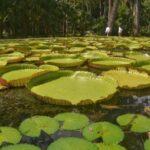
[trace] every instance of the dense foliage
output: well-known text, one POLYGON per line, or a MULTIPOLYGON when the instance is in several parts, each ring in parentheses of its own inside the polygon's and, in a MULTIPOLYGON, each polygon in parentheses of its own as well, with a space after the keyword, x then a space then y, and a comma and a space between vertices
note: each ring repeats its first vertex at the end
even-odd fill
POLYGON ((150 5, 148 0, 118 0, 113 1, 109 0, 22 0, 24 1, 16 0, 0 0, 0 37, 25 37, 30 36, 34 37, 43 36, 66 36, 73 35, 71 36, 84 35, 88 32, 99 34, 104 34, 105 28, 110 17, 116 16, 113 23, 114 25, 112 34, 116 34, 118 26, 120 25, 123 27, 125 35, 131 35, 134 33, 136 34, 140 31, 134 31, 135 27, 139 28, 139 26, 141 27, 141 33, 145 35, 150 35, 149 27, 150 29, 149 23, 150 17, 149 15, 150 5), (112 15, 109 16, 110 11, 112 3, 116 3, 115 2, 119 4, 118 5, 115 10, 112 7, 112 15), (138 11, 136 17, 134 16, 135 12, 134 5, 139 3, 138 7, 138 11), (134 22, 141 25, 134 25, 134 22), (139 21, 138 20, 138 14, 140 14, 139 21))

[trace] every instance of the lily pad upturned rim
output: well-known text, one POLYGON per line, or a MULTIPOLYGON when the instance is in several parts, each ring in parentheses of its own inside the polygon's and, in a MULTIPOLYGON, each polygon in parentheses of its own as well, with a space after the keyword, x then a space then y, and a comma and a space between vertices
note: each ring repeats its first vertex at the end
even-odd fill
MULTIPOLYGON (((122 85, 122 83, 120 82, 125 81, 125 77, 121 76, 123 75, 118 75, 118 77, 122 77, 124 79, 120 80, 116 77, 112 77, 114 76, 109 73, 113 73, 115 75, 120 73, 124 73, 126 76, 126 74, 131 76, 133 74, 137 76, 137 77, 140 76, 140 77, 144 76, 142 77, 147 79, 145 80, 146 82, 148 78, 149 80, 150 81, 150 77, 146 72, 142 72, 134 69, 128 69, 128 70, 125 68, 117 68, 119 69, 115 69, 102 72, 102 75, 111 77, 115 79, 118 83, 120 88, 125 89, 131 90, 142 89, 150 87, 150 82, 147 82, 149 83, 143 84, 143 82, 142 82, 135 86, 136 85, 132 86, 134 85, 130 86, 128 83, 130 82, 128 81, 122 85)), ((129 81, 132 82, 132 80, 129 81)))
MULTIPOLYGON (((51 97, 47 96, 43 96, 32 91, 31 91, 32 87, 33 87, 44 84, 45 83, 50 82, 54 80, 56 80, 62 77, 67 77, 72 78, 76 72, 70 71, 65 70, 65 71, 48 72, 36 77, 31 79, 27 85, 27 86, 31 92, 34 95, 38 98, 42 100, 53 104, 62 105, 72 105, 71 101, 63 99, 58 99, 51 97)), ((73 105, 83 105, 91 104, 102 101, 102 100, 106 100, 111 98, 118 90, 117 88, 118 86, 117 82, 114 79, 105 77, 99 77, 100 80, 104 80, 109 86, 109 88, 112 84, 111 93, 107 94, 107 96, 103 97, 99 97, 96 102, 91 101, 93 100, 88 99, 80 100, 80 102, 76 104, 73 104, 73 105)), ((84 72, 85 71, 76 71, 79 72, 84 73, 84 72)), ((91 72, 85 72, 86 73, 90 73, 91 72)), ((91 73, 92 74, 94 75, 95 74, 91 73)))
POLYGON ((79 130, 83 128, 89 124, 89 119, 86 115, 78 113, 71 112, 67 112, 65 113, 61 113, 55 116, 54 118, 59 121, 64 123, 62 124, 61 129, 66 130, 79 130))

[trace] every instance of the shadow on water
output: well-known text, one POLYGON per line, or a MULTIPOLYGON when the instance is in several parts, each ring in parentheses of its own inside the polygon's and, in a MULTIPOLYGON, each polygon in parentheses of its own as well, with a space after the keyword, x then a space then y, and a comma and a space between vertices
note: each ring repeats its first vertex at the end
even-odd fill
MULTIPOLYGON (((145 106, 150 106, 150 89, 143 90, 137 91, 120 91, 110 100, 106 102, 105 103, 85 106, 63 106, 51 105, 38 100, 30 94, 30 90, 29 92, 26 88, 18 88, 14 89, 11 89, 3 91, 0 92, 0 125, 3 126, 11 126, 15 127, 19 126, 20 122, 29 117, 36 115, 47 115, 52 117, 59 113, 66 112, 78 112, 86 114, 90 119, 92 121, 109 121, 113 123, 116 123, 116 117, 122 114, 127 113, 136 113, 145 114, 144 109, 145 106)), ((143 148, 143 143, 144 139, 142 135, 130 133, 126 133, 125 139, 122 144, 123 145, 129 150, 142 150, 143 148)), ((62 136, 73 135, 76 133, 62 133, 56 133, 56 138, 59 134, 62 136)))

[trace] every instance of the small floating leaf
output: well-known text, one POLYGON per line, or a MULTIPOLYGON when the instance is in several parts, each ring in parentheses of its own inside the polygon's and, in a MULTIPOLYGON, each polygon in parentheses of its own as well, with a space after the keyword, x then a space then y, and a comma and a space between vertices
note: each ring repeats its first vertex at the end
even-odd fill
POLYGON ((150 119, 147 117, 142 115, 130 114, 126 114, 122 115, 117 118, 117 122, 122 126, 124 126, 131 125, 131 131, 141 133, 150 131, 150 119))
POLYGON ((56 120, 63 122, 62 129, 67 130, 76 130, 81 129, 87 125, 88 125, 89 121, 89 120, 85 115, 76 113, 61 113, 63 114, 59 114, 56 116, 55 117, 56 120))
POLYGON ((149 139, 145 141, 144 145, 144 149, 146 150, 150 150, 150 139, 149 139))
POLYGON ((94 144, 83 139, 71 137, 67 138, 61 138, 56 141, 49 146, 48 149, 49 150, 78 150, 76 149, 81 150, 98 150, 98 147, 94 144))
POLYGON ((124 134, 122 130, 117 126, 111 123, 107 122, 96 122, 98 123, 94 123, 88 126, 83 129, 83 135, 87 140, 91 141, 95 140, 99 138, 102 138, 104 143, 111 144, 116 144, 122 141, 124 137, 124 134))
POLYGON ((6 146, 0 149, 1 150, 39 150, 41 149, 36 146, 28 144, 18 144, 14 145, 6 146))
POLYGON ((21 135, 18 130, 11 127, 0 127, 0 145, 4 143, 4 142, 8 143, 15 144, 19 143, 21 139, 21 135))
POLYGON ((23 134, 27 136, 34 137, 39 137, 41 133, 41 131, 43 131, 50 135, 56 132, 59 128, 59 123, 54 119, 47 116, 35 116, 30 118, 29 118, 23 121, 20 126, 19 129, 22 133, 23 134))
POLYGON ((99 147, 99 150, 127 150, 125 148, 119 145, 115 144, 109 144, 101 143, 96 145, 99 147))

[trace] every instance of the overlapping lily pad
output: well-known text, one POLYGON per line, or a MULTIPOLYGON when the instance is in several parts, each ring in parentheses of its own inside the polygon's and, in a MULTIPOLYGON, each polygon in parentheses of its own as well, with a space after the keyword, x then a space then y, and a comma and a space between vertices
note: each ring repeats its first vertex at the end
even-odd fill
POLYGON ((84 116, 86 115, 75 113, 64 113, 60 114, 59 113, 56 117, 55 115, 55 119, 61 122, 63 122, 61 129, 68 130, 77 130, 81 129, 87 125, 88 125, 89 121, 88 117, 84 116))
POLYGON ((61 138, 56 141, 49 146, 48 149, 49 150, 78 150, 76 149, 83 150, 98 150, 98 147, 94 144, 83 139, 71 137, 67 138, 61 138))
POLYGON ((124 69, 120 69, 122 70, 112 70, 104 72, 103 73, 104 76, 108 76, 113 78, 117 80, 120 87, 124 89, 141 89, 145 88, 150 87, 150 76, 147 74, 143 72, 139 72, 135 70, 130 70, 128 71, 124 69))
POLYGON ((11 127, 0 127, 0 145, 4 143, 8 143, 15 144, 19 143, 21 139, 21 135, 18 130, 15 129, 11 127))
POLYGON ((131 64, 131 63, 135 62, 132 60, 123 58, 115 57, 111 57, 109 58, 94 60, 90 62, 89 61, 89 66, 96 68, 108 69, 113 68, 121 67, 130 66, 131 64))
POLYGON ((122 141, 124 137, 124 134, 122 130, 117 126, 108 122, 96 122, 98 123, 94 123, 88 126, 83 129, 83 135, 87 140, 92 141, 96 140, 97 139, 102 138, 103 142, 107 144, 116 144, 122 141))
POLYGON ((26 144, 18 144, 14 145, 11 145, 0 148, 0 150, 40 150, 40 148, 34 145, 26 144))
POLYGON ((7 66, 4 68, 0 70, 0 76, 5 80, 12 86, 16 87, 20 86, 24 86, 30 79, 30 78, 36 74, 38 74, 44 71, 42 70, 44 69, 37 69, 39 68, 35 66, 30 64, 18 64, 14 65, 11 65, 7 66))
POLYGON ((56 132, 59 128, 59 123, 54 119, 47 116, 35 116, 30 118, 25 120, 20 124, 19 129, 23 135, 29 136, 32 137, 39 137, 41 133, 41 131, 43 131, 50 135, 56 132))
POLYGON ((114 95, 117 91, 117 85, 116 81, 108 77, 105 77, 97 76, 94 74, 89 72, 79 71, 75 72, 69 71, 58 71, 60 72, 56 72, 46 73, 42 75, 32 79, 29 83, 28 86, 30 88, 31 92, 37 95, 51 103, 64 105, 68 105, 72 104, 74 105, 81 104, 89 104, 97 102, 106 99, 108 99, 114 95))
POLYGON ((117 122, 122 126, 130 126, 131 124, 131 128, 130 130, 134 132, 142 133, 145 132, 149 132, 150 130, 150 119, 148 117, 140 115, 132 114, 126 114, 122 115, 117 118, 117 122))

